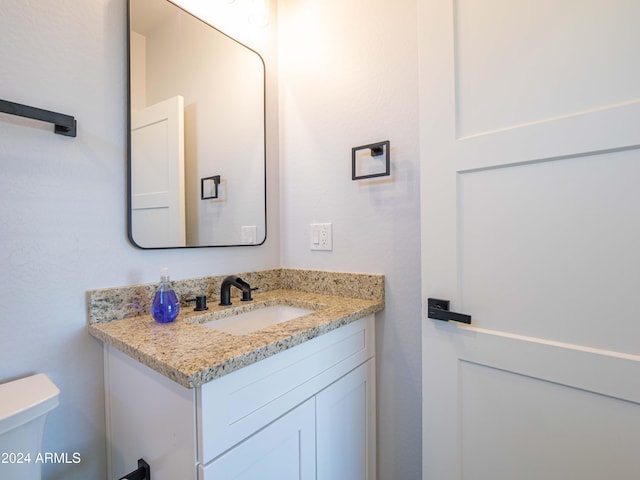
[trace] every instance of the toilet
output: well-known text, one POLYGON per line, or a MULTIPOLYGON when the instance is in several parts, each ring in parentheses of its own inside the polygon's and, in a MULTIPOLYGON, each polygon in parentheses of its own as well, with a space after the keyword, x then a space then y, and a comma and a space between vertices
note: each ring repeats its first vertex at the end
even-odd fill
POLYGON ((0 478, 4 480, 40 480, 41 472, 42 442, 45 423, 48 412, 57 407, 59 402, 59 390, 53 382, 44 374, 37 374, 31 376, 0 384, 0 456, 0 478))

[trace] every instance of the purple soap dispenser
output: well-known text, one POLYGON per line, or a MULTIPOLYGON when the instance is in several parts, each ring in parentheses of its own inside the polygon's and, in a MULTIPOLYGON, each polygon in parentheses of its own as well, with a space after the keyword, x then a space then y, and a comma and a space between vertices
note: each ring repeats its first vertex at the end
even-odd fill
POLYGON ((152 317, 159 323, 168 323, 174 321, 179 314, 180 306, 177 296, 174 291, 170 282, 168 267, 161 268, 161 279, 152 304, 152 317))

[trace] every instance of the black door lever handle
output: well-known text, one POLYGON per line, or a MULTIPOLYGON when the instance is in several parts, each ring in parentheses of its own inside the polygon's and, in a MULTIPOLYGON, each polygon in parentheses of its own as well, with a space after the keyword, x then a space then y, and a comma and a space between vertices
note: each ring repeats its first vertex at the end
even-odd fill
POLYGON ((464 314, 449 311, 449 301, 440 299, 428 298, 428 318, 444 321, 455 321, 467 324, 471 324, 471 316, 464 314))

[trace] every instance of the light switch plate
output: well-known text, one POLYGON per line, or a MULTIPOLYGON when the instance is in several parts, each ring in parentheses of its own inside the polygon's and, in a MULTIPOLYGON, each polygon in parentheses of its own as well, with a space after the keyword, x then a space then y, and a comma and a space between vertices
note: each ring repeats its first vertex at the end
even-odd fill
POLYGON ((310 224, 310 250, 317 250, 332 251, 332 223, 319 223, 317 224, 310 224))
POLYGON ((241 226, 241 243, 244 245, 252 245, 257 243, 257 226, 253 225, 248 226, 241 226))

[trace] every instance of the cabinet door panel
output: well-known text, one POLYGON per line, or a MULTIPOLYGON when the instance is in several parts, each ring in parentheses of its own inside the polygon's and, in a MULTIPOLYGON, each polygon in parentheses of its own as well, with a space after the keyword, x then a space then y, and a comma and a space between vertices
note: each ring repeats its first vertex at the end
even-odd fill
POLYGON ((199 480, 315 480, 315 399, 310 399, 235 447, 205 467, 199 466, 199 480))
POLYGON ((375 372, 372 358, 322 391, 316 397, 317 441, 317 480, 375 480, 375 410, 374 406, 375 390, 375 372))

